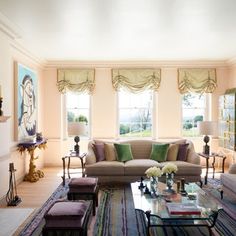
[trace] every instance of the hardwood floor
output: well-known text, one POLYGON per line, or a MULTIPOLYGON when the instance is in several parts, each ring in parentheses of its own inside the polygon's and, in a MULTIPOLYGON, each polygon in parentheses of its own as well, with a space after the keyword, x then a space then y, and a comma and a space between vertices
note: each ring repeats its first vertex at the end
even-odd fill
MULTIPOLYGON (((13 235, 16 236, 20 230, 24 225, 28 219, 32 216, 37 209, 40 208, 60 184, 62 181, 62 168, 44 168, 43 171, 45 176, 38 181, 34 183, 26 182, 21 182, 17 187, 17 195, 21 198, 22 202, 18 205, 14 207, 7 207, 6 201, 1 201, 0 206, 0 236, 9 236, 13 235)), ((89 235, 92 235, 92 226, 89 230, 89 235)), ((91 222, 91 227, 95 221, 94 216, 91 222)))

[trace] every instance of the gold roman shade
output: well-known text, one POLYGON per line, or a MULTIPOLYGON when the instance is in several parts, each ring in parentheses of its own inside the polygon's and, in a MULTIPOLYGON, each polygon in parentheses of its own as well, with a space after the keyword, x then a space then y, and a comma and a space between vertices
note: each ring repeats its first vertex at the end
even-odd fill
POLYGON ((94 69, 60 69, 58 70, 58 74, 57 83, 58 89, 61 93, 65 93, 68 91, 76 92, 81 93, 86 93, 91 94, 93 91, 95 86, 94 69))
POLYGON ((214 91, 217 86, 216 70, 214 69, 209 69, 204 68, 200 69, 179 69, 178 72, 178 87, 181 94, 190 93, 188 92, 201 93, 211 93, 214 91))
POLYGON ((149 90, 158 91, 159 85, 160 87, 161 77, 161 70, 159 69, 113 69, 112 72, 112 84, 115 90, 117 91, 123 88, 129 91, 134 93, 141 92, 145 90, 149 90))

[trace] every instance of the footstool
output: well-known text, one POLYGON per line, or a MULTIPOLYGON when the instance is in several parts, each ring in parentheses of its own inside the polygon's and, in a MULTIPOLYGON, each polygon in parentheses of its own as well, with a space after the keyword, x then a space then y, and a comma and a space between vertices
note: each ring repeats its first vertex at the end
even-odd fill
POLYGON ((98 178, 90 177, 82 177, 80 178, 72 178, 68 185, 69 185, 69 191, 67 195, 68 196, 68 200, 92 200, 93 202, 93 215, 97 214, 96 213, 96 206, 98 206, 98 178))
POLYGON ((59 236, 66 235, 72 235, 87 236, 87 231, 88 223, 90 219, 92 208, 92 201, 82 201, 84 200, 76 201, 70 201, 64 200, 62 201, 56 201, 49 209, 45 214, 44 218, 46 222, 42 232, 44 236, 48 236, 55 235, 59 236))

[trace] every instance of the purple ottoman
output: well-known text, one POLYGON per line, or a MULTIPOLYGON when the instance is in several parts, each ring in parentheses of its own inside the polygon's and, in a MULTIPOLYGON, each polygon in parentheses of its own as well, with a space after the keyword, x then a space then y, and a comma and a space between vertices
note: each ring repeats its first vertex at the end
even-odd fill
POLYGON ((92 200, 93 202, 93 215, 97 214, 96 213, 96 206, 98 206, 98 178, 88 177, 83 177, 79 178, 72 178, 69 183, 69 191, 67 195, 68 196, 68 200, 92 200))
POLYGON ((56 201, 49 209, 44 216, 46 222, 43 231, 43 236, 56 235, 62 235, 66 232, 70 232, 80 236, 87 236, 87 226, 91 215, 92 205, 92 201, 68 201, 62 200, 64 201, 56 201))

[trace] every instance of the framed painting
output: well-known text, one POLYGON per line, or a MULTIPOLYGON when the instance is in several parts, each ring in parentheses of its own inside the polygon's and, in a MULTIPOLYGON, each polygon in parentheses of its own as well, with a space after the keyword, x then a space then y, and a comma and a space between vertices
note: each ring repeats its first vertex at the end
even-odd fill
POLYGON ((15 137, 16 141, 31 141, 35 138, 36 134, 37 120, 37 82, 37 77, 35 72, 29 68, 19 63, 15 62, 15 114, 15 137))

